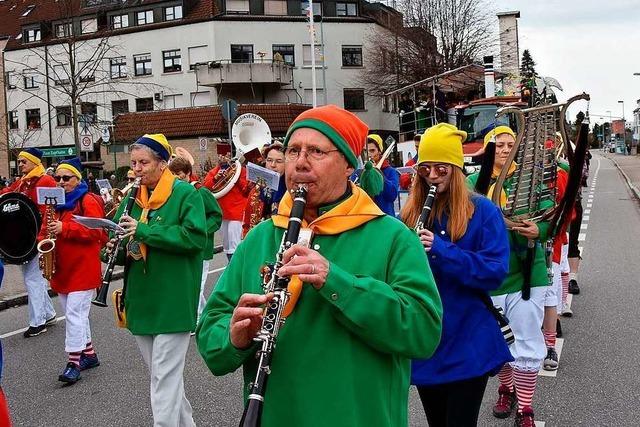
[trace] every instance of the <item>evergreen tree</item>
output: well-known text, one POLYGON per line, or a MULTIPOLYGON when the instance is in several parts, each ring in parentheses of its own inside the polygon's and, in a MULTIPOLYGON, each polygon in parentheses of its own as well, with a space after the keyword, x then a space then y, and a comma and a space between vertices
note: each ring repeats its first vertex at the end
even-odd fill
POLYGON ((536 98, 535 87, 535 79, 536 75, 535 66, 536 65, 528 49, 523 50, 520 70, 521 80, 521 98, 531 106, 535 105, 536 98))

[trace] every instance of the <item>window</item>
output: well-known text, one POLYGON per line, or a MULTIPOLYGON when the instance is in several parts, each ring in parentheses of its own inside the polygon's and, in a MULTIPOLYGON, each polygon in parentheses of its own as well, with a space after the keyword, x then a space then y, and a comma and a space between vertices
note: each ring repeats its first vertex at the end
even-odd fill
POLYGON ((7 89, 14 89, 17 87, 16 82, 16 76, 14 73, 10 72, 5 72, 5 84, 7 89))
MULTIPOLYGON (((313 16, 322 15, 322 5, 323 4, 318 1, 314 1, 313 4, 313 16)), ((309 6, 309 2, 305 0, 301 1, 301 15, 307 15, 308 13, 309 6)))
POLYGON ((363 67, 362 50, 362 46, 342 46, 342 67, 363 67))
POLYGON ((336 2, 336 15, 339 16, 357 16, 357 4, 355 3, 342 3, 338 2, 337 4, 336 2))
POLYGON ((55 25, 55 29, 56 37, 60 38, 67 37, 71 35, 72 35, 72 24, 70 23, 61 23, 63 24, 59 24, 55 25))
POLYGON ((277 53, 281 56, 285 63, 294 66, 295 64, 294 45, 273 45, 272 48, 274 62, 276 59, 276 55, 277 53))
POLYGON ((28 109, 25 111, 26 115, 26 121, 28 129, 37 129, 41 128, 40 109, 28 109))
POLYGON ((152 75, 152 71, 151 54, 141 54, 139 55, 134 55, 134 72, 136 76, 152 75))
POLYGON ((147 11, 137 12, 136 17, 136 21, 137 25, 142 25, 149 24, 154 22, 153 17, 153 13, 152 9, 147 11))
POLYGON ((120 114, 128 113, 129 109, 128 100, 115 100, 117 101, 112 101, 112 116, 114 117, 120 114))
POLYGON ((164 95, 163 100, 164 104, 164 108, 167 109, 178 108, 183 106, 182 102, 183 95, 181 94, 177 94, 175 95, 164 95))
POLYGON ((205 106, 210 105, 210 94, 207 90, 203 92, 193 92, 190 94, 191 106, 195 107, 200 106, 205 106))
POLYGON ((182 6, 170 6, 172 7, 168 7, 164 8, 164 17, 165 21, 169 21, 173 20, 180 19, 183 17, 182 12, 182 6))
POLYGON ((90 102, 81 102, 81 113, 86 121, 86 123, 92 124, 97 121, 97 104, 90 102))
POLYGON ((118 57, 110 59, 110 73, 111 79, 127 78, 126 61, 125 57, 118 57))
POLYGON ((33 28, 31 29, 25 29, 23 32, 23 38, 25 42, 36 42, 41 40, 41 30, 38 28, 33 28))
POLYGON ((53 65, 53 73, 55 85, 62 85, 69 84, 70 80, 69 74, 65 66, 61 64, 53 65))
POLYGON ((249 7, 249 0, 226 0, 226 13, 235 13, 248 14, 250 10, 249 7))
POLYGON ((33 73, 28 73, 23 76, 24 82, 24 88, 27 89, 35 89, 39 87, 38 82, 37 74, 33 73))
POLYGON ((17 129, 19 128, 18 115, 18 111, 14 110, 15 111, 9 111, 8 116, 9 125, 9 129, 17 129))
MULTIPOLYGON (((311 45, 303 45, 303 66, 307 66, 310 67, 312 63, 311 60, 311 45)), ((316 66, 323 66, 322 46, 318 45, 315 45, 315 60, 316 66)))
POLYGON ((232 63, 253 63, 253 45, 231 45, 231 59, 232 63))
POLYGON ((78 63, 77 73, 80 82, 90 82, 95 81, 95 64, 88 61, 82 61, 78 63))
POLYGON ((364 93, 364 89, 343 89, 344 107, 346 110, 357 111, 361 111, 365 109, 364 93))
POLYGON ((189 67, 190 71, 195 69, 195 64, 207 62, 207 57, 208 55, 207 50, 207 46, 198 46, 194 47, 188 47, 189 63, 189 67))
POLYGON ((287 0, 264 0, 264 9, 265 15, 287 15, 287 0))
POLYGON ((86 34, 93 33, 97 31, 97 19, 93 18, 92 19, 88 19, 84 20, 81 21, 81 34, 86 34))
POLYGON ((58 127, 67 127, 72 125, 71 114, 71 106, 63 106, 61 107, 56 107, 56 121, 58 127))
POLYGON ((179 49, 174 50, 163 51, 163 69, 165 73, 176 72, 181 71, 181 53, 179 49))
POLYGON ((129 26, 129 16, 126 14, 122 14, 124 15, 119 15, 111 16, 111 27, 114 29, 125 28, 129 26))
POLYGON ((143 111, 153 111, 154 109, 153 98, 149 97, 150 98, 136 98, 136 111, 140 112, 143 111))

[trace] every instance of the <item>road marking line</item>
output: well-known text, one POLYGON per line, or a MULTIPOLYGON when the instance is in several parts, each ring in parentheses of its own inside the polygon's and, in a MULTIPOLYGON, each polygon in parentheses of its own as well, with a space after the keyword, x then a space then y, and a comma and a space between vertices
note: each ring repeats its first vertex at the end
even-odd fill
POLYGON ((578 241, 585 241, 586 237, 586 233, 580 233, 578 237, 578 241))
POLYGON ((587 206, 587 208, 591 208, 593 204, 592 203, 588 203, 587 206))
POLYGON ((227 266, 219 268, 209 271, 208 270, 208 275, 211 274, 224 270, 226 267, 227 266))
MULTIPOLYGON (((29 328, 21 328, 21 329, 14 331, 6 333, 7 334, 0 335, 0 339, 4 339, 24 332, 29 328)), ((56 323, 57 323, 67 318, 65 317, 67 316, 58 316, 56 319, 56 323)))
MULTIPOLYGON (((558 356, 558 362, 560 362, 561 353, 563 348, 564 340, 563 338, 557 338, 556 341, 556 346, 555 348, 557 352, 558 356)), ((538 375, 542 377, 556 377, 558 372, 557 370, 553 371, 548 371, 541 368, 539 371, 538 375)))
POLYGON ((545 424, 547 424, 543 421, 535 421, 535 426, 538 427, 545 427, 545 424))
POLYGON ((584 247, 580 246, 578 248, 581 254, 583 254, 584 250, 584 247))
POLYGON ((583 215, 589 215, 591 211, 591 209, 585 209, 583 213, 583 215))
POLYGON ((583 215, 582 221, 585 222, 589 221, 590 217, 589 215, 583 215))
POLYGON ((582 223, 580 228, 582 229, 580 230, 586 230, 588 228, 588 224, 586 223, 582 223))

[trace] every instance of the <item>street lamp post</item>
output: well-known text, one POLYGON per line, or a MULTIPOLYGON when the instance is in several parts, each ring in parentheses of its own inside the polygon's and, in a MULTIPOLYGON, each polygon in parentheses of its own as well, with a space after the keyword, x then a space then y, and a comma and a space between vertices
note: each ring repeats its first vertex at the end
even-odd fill
POLYGON ((623 132, 623 154, 625 154, 624 152, 627 151, 626 148, 626 127, 625 125, 626 121, 624 113, 624 102, 623 100, 619 100, 618 103, 622 104, 622 110, 623 132))

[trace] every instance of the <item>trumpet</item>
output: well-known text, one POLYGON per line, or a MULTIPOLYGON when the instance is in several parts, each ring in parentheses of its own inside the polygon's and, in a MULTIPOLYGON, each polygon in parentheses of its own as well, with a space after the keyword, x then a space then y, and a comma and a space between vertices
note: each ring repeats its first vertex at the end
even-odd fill
MULTIPOLYGON (((48 237, 39 242, 37 246, 37 249, 40 254, 39 262, 39 266, 42 271, 43 276, 46 280, 50 281, 53 275, 56 271, 55 267, 56 255, 55 253, 56 241, 54 233, 49 233, 48 237)), ((55 216, 54 205, 47 203, 45 216, 46 220, 46 224, 49 224, 55 220, 55 216)))

